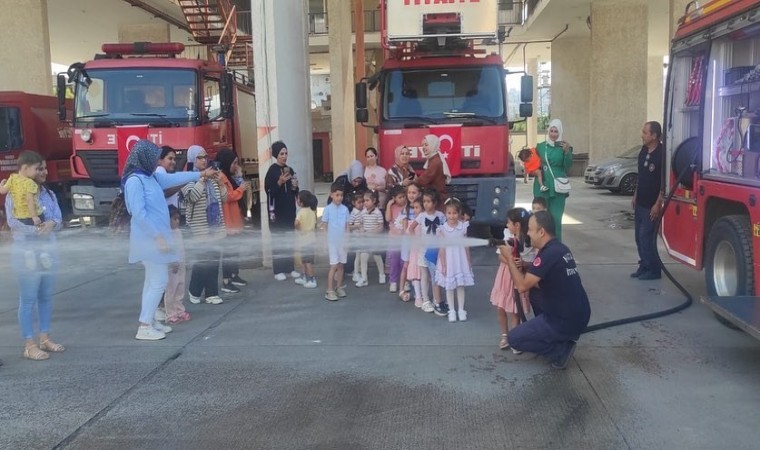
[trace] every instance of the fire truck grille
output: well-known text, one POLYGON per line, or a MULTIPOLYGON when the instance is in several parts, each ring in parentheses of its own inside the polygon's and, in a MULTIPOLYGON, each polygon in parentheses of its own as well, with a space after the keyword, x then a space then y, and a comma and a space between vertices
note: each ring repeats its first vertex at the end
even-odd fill
POLYGON ((478 184, 452 184, 447 186, 447 189, 450 197, 455 197, 466 204, 471 208, 474 209, 477 203, 478 191, 479 189, 478 184))
POLYGON ((87 151, 77 151, 77 155, 81 158, 89 175, 91 180, 95 183, 115 183, 119 181, 118 170, 118 160, 117 151, 113 150, 89 150, 87 151))

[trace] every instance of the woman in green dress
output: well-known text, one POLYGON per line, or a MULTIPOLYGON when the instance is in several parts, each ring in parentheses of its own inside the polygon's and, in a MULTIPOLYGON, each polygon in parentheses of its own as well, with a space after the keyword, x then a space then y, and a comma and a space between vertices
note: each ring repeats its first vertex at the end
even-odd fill
POLYGON ((563 127, 560 119, 552 119, 549 125, 545 141, 538 144, 536 148, 541 161, 541 169, 543 173, 544 184, 548 189, 542 192, 537 176, 534 180, 533 192, 535 197, 544 197, 547 201, 549 211, 555 221, 556 227, 556 239, 562 240, 561 226, 565 205, 565 201, 569 194, 555 193, 554 177, 567 177, 567 170, 571 168, 573 148, 566 142, 562 140, 563 132, 563 127))

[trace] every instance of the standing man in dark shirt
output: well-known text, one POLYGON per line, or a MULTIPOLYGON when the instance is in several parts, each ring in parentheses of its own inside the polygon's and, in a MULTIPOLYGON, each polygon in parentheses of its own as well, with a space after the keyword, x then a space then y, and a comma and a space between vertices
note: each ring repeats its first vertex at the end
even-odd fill
POLYGON ((524 275, 513 259, 508 259, 509 268, 516 287, 520 292, 526 292, 537 286, 541 289, 543 313, 509 331, 508 340, 513 349, 539 354, 549 359, 553 368, 565 369, 575 350, 576 342, 590 320, 590 306, 579 276, 574 258, 568 247, 554 237, 555 223, 551 214, 546 211, 538 211, 529 220, 528 232, 532 245, 539 250, 535 259, 524 275))
POLYGON ((656 245, 656 224, 660 214, 663 198, 663 188, 662 184, 664 164, 664 153, 661 142, 662 130, 660 123, 652 121, 644 124, 642 131, 642 139, 643 145, 638 157, 638 181, 636 190, 631 203, 635 216, 635 239, 639 256, 639 265, 637 270, 629 276, 643 280, 655 280, 661 278, 661 272, 656 245))

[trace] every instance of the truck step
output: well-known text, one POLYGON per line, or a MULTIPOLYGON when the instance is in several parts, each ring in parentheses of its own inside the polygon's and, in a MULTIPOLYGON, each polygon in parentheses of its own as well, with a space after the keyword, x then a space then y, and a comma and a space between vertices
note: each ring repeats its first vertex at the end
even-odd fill
POLYGON ((728 296, 724 297, 714 296, 703 296, 700 301, 707 306, 718 315, 755 338, 760 340, 760 297, 744 296, 728 296))

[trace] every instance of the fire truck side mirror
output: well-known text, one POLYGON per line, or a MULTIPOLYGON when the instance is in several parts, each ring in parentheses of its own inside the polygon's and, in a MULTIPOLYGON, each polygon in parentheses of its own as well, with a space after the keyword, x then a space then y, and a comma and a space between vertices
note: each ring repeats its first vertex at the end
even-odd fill
POLYGON ((59 120, 64 121, 66 120, 66 109, 65 105, 66 95, 66 74, 58 74, 56 79, 57 83, 57 89, 58 111, 58 116, 59 120))
POLYGON ((367 98, 367 82, 361 81, 355 84, 355 107, 357 110, 364 109, 366 110, 368 105, 367 98))
POLYGON ((533 103, 533 76, 529 75, 523 75, 521 78, 521 103, 533 103))
POLYGON ((364 123, 368 122, 369 118, 368 110, 366 109, 356 109, 355 114, 356 122, 359 123, 364 123))
POLYGON ((222 116, 227 119, 232 118, 234 114, 233 98, 234 78, 232 73, 222 73, 220 92, 221 96, 222 116))
POLYGON ((519 105, 519 116, 522 118, 532 117, 533 115, 533 107, 532 103, 523 103, 519 105))

